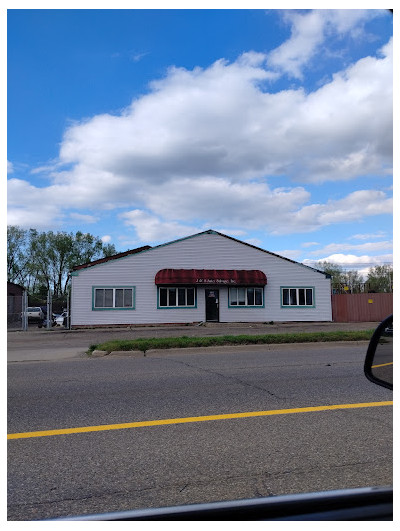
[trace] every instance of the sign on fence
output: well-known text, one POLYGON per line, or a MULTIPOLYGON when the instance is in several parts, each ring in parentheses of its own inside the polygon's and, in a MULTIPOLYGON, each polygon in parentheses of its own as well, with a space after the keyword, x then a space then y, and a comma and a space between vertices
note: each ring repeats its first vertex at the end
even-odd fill
POLYGON ((377 322, 381 321, 388 316, 393 313, 393 293, 378 293, 372 294, 363 293, 359 294, 336 294, 332 295, 332 317, 334 322, 377 322))

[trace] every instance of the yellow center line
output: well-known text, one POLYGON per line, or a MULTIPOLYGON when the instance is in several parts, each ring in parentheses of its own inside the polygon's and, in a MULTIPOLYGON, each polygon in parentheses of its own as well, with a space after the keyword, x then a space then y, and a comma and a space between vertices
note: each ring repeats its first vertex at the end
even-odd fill
POLYGON ((376 368, 386 366, 393 365, 393 362, 388 362, 390 363, 386 363, 377 365, 374 365, 370 368, 376 368))
POLYGON ((377 402, 320 406, 262 411, 214 415, 169 419, 146 421, 141 421, 128 423, 81 427, 41 431, 8 434, 6 439, 15 439, 61 435, 102 431, 144 427, 168 425, 199 422, 207 421, 233 419, 279 415, 335 410, 372 407, 387 406, 393 405, 393 401, 384 401, 382 402, 377 402))

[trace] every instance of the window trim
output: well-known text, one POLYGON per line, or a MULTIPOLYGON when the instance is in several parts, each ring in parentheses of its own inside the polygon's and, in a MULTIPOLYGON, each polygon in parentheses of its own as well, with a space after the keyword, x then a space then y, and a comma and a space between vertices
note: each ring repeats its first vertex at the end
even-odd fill
POLYGON ((97 285, 92 287, 92 311, 118 311, 135 310, 136 300, 136 287, 131 285, 124 285, 122 286, 118 285, 111 286, 97 285), (107 307, 96 307, 95 304, 96 289, 113 289, 113 306, 107 307), (115 301, 115 291, 118 289, 132 289, 132 306, 126 307, 114 307, 115 301))
MULTIPOLYGON (((280 289, 280 304, 282 309, 307 309, 314 308, 316 307, 315 302, 315 286, 281 286, 280 289), (306 290, 307 289, 311 289, 312 291, 313 303, 312 305, 303 304, 305 305, 289 305, 291 304, 285 305, 283 303, 283 290, 286 289, 296 289, 297 293, 296 295, 297 297, 297 302, 299 299, 299 294, 298 290, 302 289, 306 290)), ((306 301, 306 297, 305 295, 305 299, 306 301)))
POLYGON ((230 286, 228 290, 228 309, 258 309, 265 308, 265 296, 264 287, 258 286, 230 286), (255 304, 251 305, 247 304, 247 289, 260 289, 262 294, 262 305, 257 305, 255 304), (231 289, 239 289, 243 288, 246 290, 245 300, 246 304, 244 305, 235 304, 235 305, 231 304, 231 289))
MULTIPOLYGON (((165 286, 159 285, 161 286, 157 286, 157 309, 164 310, 180 310, 197 309, 197 290, 195 286, 169 285, 168 286, 164 285, 165 286), (173 306, 160 306, 160 290, 162 289, 177 289, 186 289, 186 293, 185 298, 187 302, 187 289, 194 289, 194 305, 179 305, 177 304, 173 306)), ((178 302, 178 292, 176 292, 176 302, 178 302)))

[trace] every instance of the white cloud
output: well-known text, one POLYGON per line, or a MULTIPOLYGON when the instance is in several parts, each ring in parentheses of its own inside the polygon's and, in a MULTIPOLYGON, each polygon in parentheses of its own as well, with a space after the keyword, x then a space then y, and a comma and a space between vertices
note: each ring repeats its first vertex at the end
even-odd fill
POLYGON ((134 210, 120 215, 120 216, 128 226, 133 226, 139 239, 143 242, 166 241, 191 235, 203 230, 192 226, 186 226, 175 221, 165 222, 152 215, 147 212, 137 209, 134 210))
POLYGON ((62 197, 57 201, 52 201, 52 192, 47 188, 38 188, 23 180, 12 178, 7 181, 8 189, 8 205, 7 224, 12 225, 17 225, 26 228, 35 228, 43 230, 60 226, 65 217, 64 212, 60 206, 62 203, 62 197))
POLYGON ((264 183, 232 183, 227 179, 207 178, 193 180, 189 179, 173 180, 156 188, 150 188, 146 202, 150 209, 166 219, 179 219, 188 221, 194 219, 206 219, 212 226, 221 225, 236 227, 257 228, 266 224, 270 225, 272 220, 280 220, 283 212, 291 212, 296 209, 310 198, 310 194, 302 187, 287 189, 276 188, 272 190, 264 183))
POLYGON ((36 203, 32 203, 31 206, 25 206, 22 208, 17 208, 9 209, 7 219, 7 224, 12 225, 19 226, 26 229, 33 228, 40 230, 53 230, 57 228, 61 228, 64 221, 64 214, 60 212, 59 208, 55 205, 47 204, 41 205, 39 210, 36 203))
MULTIPOLYGON (((315 231, 329 225, 365 219, 369 216, 392 213, 392 199, 382 192, 373 190, 366 190, 354 192, 339 200, 330 200, 326 203, 307 204, 311 198, 309 193, 302 187, 286 189, 280 188, 271 189, 264 183, 232 183, 226 179, 207 178, 194 180, 188 178, 169 182, 158 186, 143 186, 137 191, 126 191, 125 205, 129 205, 129 197, 137 193, 149 210, 139 209, 128 210, 120 216, 128 224, 135 227, 142 241, 164 240, 187 235, 209 228, 223 227, 229 234, 241 236, 246 233, 243 229, 263 229, 275 234, 285 234, 315 231), (208 226, 204 227, 205 218, 208 226)), ((13 179, 8 181, 9 189, 9 223, 30 226, 37 220, 37 204, 41 204, 40 221, 41 227, 53 223, 57 224, 63 216, 63 207, 67 206, 83 208, 84 204, 83 193, 77 186, 54 185, 45 189, 33 187, 24 181, 13 179), (20 202, 28 206, 21 209, 20 202), (75 200, 76 195, 80 195, 79 200, 75 200), (26 211, 26 220, 22 218, 26 211)), ((118 202, 115 190, 109 189, 109 195, 103 198, 98 189, 94 189, 92 195, 103 208, 111 208, 113 199, 118 202)), ((97 216, 74 213, 70 217, 92 223, 97 216)))
MULTIPOLYGON (((241 185, 219 180, 210 180, 201 181, 180 181, 161 188, 149 200, 152 214, 139 209, 126 212, 120 216, 127 224, 135 227, 139 236, 143 241, 162 240, 173 234, 183 236, 209 228, 215 228, 225 225, 234 229, 223 229, 231 235, 243 235, 243 231, 236 227, 246 227, 246 230, 257 229, 264 229, 274 234, 285 234, 315 231, 329 225, 361 220, 373 214, 392 213, 392 200, 382 192, 371 190, 354 192, 340 200, 332 201, 322 204, 303 205, 309 198, 309 194, 302 188, 287 190, 280 189, 270 190, 264 183, 241 185), (207 228, 200 222, 193 226, 193 220, 207 219, 207 228), (190 195, 185 194, 186 189, 190 189, 190 195)), ((391 242, 378 242, 376 243, 355 245, 349 244, 340 244, 341 249, 362 249, 366 250, 391 248, 391 242)), ((335 251, 338 244, 332 244, 335 251)), ((322 251, 313 251, 313 255, 322 251)))
POLYGON ((322 257, 317 260, 306 259, 302 261, 306 265, 315 266, 317 262, 323 262, 325 261, 338 264, 342 266, 346 269, 359 269, 363 267, 373 267, 376 265, 393 262, 393 255, 391 254, 378 255, 374 256, 368 255, 358 255, 338 253, 334 253, 334 254, 322 257))
MULTIPOLYGON (((241 237, 245 235, 246 235, 246 231, 239 229, 215 228, 217 229, 213 229, 221 233, 234 237, 241 237)), ((250 242, 246 240, 249 244, 250 242)))
POLYGON ((141 59, 149 54, 149 52, 132 52, 130 55, 130 59, 134 62, 139 62, 141 59))
POLYGON ((290 174, 294 179, 309 181, 342 180, 373 172, 381 172, 391 164, 391 126, 392 122, 391 89, 392 64, 391 57, 363 59, 344 72, 337 74, 332 82, 307 96, 300 90, 284 91, 274 94, 262 91, 258 84, 269 76, 263 65, 263 54, 246 54, 231 64, 219 60, 207 69, 196 68, 192 71, 172 67, 164 79, 153 83, 151 93, 136 100, 120 116, 100 115, 88 121, 71 126, 65 133, 60 152, 61 162, 76 164, 75 171, 69 174, 71 178, 80 179, 80 175, 104 173, 126 185, 125 179, 134 186, 138 180, 154 183, 167 182, 172 178, 213 176, 242 181, 267 175, 290 174))
POLYGON ((109 243, 112 239, 110 235, 105 235, 100 238, 103 243, 109 243))
POLYGON ((386 237, 387 232, 383 231, 379 231, 372 233, 360 234, 356 234, 348 237, 348 239, 365 240, 374 239, 378 239, 386 237))
POLYGON ((319 51, 327 35, 332 34, 348 34, 359 37, 364 22, 378 15, 375 10, 339 9, 332 9, 328 10, 320 9, 310 11, 305 14, 292 10, 284 11, 284 19, 291 27, 291 37, 281 45, 270 53, 268 59, 268 65, 301 80, 303 76, 303 69, 319 51))
MULTIPOLYGON (((349 254, 333 254, 319 259, 320 262, 327 262, 339 265, 344 271, 355 270, 366 280, 370 269, 378 265, 393 264, 393 255, 389 254, 372 256, 368 255, 361 255, 361 256, 349 254)), ((302 263, 309 266, 318 268, 318 264, 315 260, 305 259, 302 263)))
POLYGON ((59 162, 55 161, 53 161, 46 165, 37 167, 31 170, 30 172, 32 175, 43 174, 50 174, 53 172, 57 172, 60 167, 62 166, 59 162))
POLYGON ((14 166, 12 162, 8 161, 7 162, 7 174, 10 174, 14 172, 14 166))
POLYGON ((288 12, 284 18, 292 25, 292 37, 269 54, 268 63, 271 67, 278 68, 294 77, 301 78, 303 65, 313 56, 318 45, 323 41, 325 21, 322 12, 314 11, 304 15, 294 12, 288 12))
POLYGON ((261 247, 262 245, 262 241, 260 239, 256 238, 247 238, 249 239, 245 239, 244 241, 249 244, 257 247, 261 247))
POLYGON ((309 254, 315 255, 327 253, 331 253, 340 252, 351 250, 365 252, 374 252, 386 250, 392 250, 393 246, 393 241, 383 241, 381 242, 370 242, 362 244, 356 244, 334 243, 328 245, 321 249, 313 251, 309 254))
MULTIPOLYGON (((309 232, 331 224, 360 220, 370 216, 391 212, 391 199, 383 192, 368 190, 355 192, 338 200, 312 205, 310 192, 303 187, 273 188, 265 182, 268 177, 285 174, 300 183, 347 180, 371 174, 384 176, 390 170, 392 154, 392 63, 390 42, 379 57, 367 57, 334 76, 333 80, 309 95, 302 90, 285 90, 275 93, 268 92, 265 87, 276 75, 266 67, 267 55, 253 52, 245 53, 232 63, 220 59, 208 68, 171 68, 163 79, 152 82, 148 95, 137 98, 119 115, 103 114, 71 125, 66 131, 61 144, 59 160, 50 169, 51 186, 39 188, 19 179, 9 179, 9 222, 18 218, 23 225, 32 225, 32 204, 41 205, 40 222, 51 226, 59 221, 66 209, 93 210, 97 217, 102 209, 124 208, 127 212, 124 219, 136 228, 140 237, 147 241, 191 234, 204 224, 204 218, 213 227, 222 226, 230 230, 261 228, 277 233, 309 232)), ((338 20, 330 23, 343 32, 354 26, 338 16, 338 20)), ((314 34, 312 28, 307 31, 305 19, 302 35, 314 34)))
POLYGON ((340 265, 345 270, 353 269, 358 271, 362 275, 366 277, 368 273, 368 269, 377 265, 388 264, 393 264, 393 253, 381 254, 347 254, 344 252, 352 250, 362 253, 377 253, 386 250, 392 251, 393 247, 393 242, 389 241, 383 241, 381 242, 369 242, 361 244, 342 244, 334 243, 327 245, 323 248, 316 251, 313 251, 309 254, 318 256, 318 258, 312 259, 306 259, 302 262, 313 267, 318 267, 318 262, 322 262, 326 261, 340 265))
POLYGON ((275 251, 273 252, 281 256, 288 258, 292 260, 297 260, 302 253, 302 251, 296 250, 284 250, 280 251, 275 251))
POLYGON ((334 224, 362 220, 369 216, 392 213, 392 199, 387 197, 383 192, 372 190, 362 190, 360 191, 352 192, 342 199, 338 200, 330 200, 324 204, 314 204, 305 206, 297 211, 282 216, 280 222, 275 226, 274 233, 306 232, 314 231, 326 226, 334 224))
POLYGON ((80 221, 84 223, 96 223, 100 219, 96 216, 84 214, 82 214, 73 212, 69 214, 69 217, 74 220, 80 221))
POLYGON ((305 242, 300 245, 305 248, 313 246, 319 245, 319 242, 315 242, 314 241, 310 242, 305 242))

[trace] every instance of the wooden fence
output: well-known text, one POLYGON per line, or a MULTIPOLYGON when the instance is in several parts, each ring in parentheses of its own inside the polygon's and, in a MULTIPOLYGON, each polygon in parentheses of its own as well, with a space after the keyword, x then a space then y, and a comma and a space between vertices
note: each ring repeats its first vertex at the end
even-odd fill
POLYGON ((373 322, 382 321, 384 318, 393 313, 393 293, 362 293, 358 294, 336 294, 332 295, 332 318, 334 322, 373 322))

